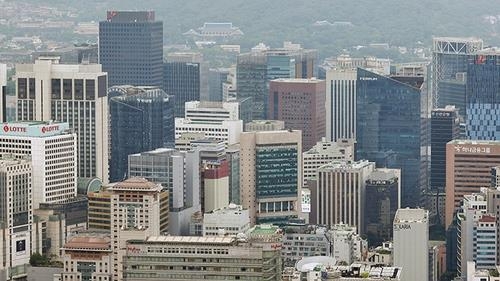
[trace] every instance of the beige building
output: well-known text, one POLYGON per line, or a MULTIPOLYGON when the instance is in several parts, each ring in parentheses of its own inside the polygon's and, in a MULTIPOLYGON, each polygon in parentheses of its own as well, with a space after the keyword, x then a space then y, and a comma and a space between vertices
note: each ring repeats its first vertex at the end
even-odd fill
POLYGON ((99 177, 104 183, 108 183, 108 157, 109 147, 108 136, 109 132, 108 125, 107 73, 103 72, 100 64, 75 65, 59 64, 59 57, 41 57, 32 64, 16 64, 16 89, 17 121, 47 121, 51 120, 64 122, 68 122, 77 135, 78 159, 77 165, 79 177, 99 177))
POLYGON ((245 132, 262 131, 275 131, 284 130, 285 128, 285 122, 280 120, 254 120, 250 122, 245 124, 244 130, 245 132))
POLYGON ((451 223, 453 219, 455 211, 459 209, 462 200, 464 195, 479 192, 481 187, 489 187, 491 184, 491 169, 500 163, 500 141, 481 141, 459 140, 453 140, 446 145, 446 179, 445 226, 448 227, 451 223))
POLYGON ((273 131, 245 132, 241 134, 240 143, 240 202, 243 207, 249 210, 251 224, 270 223, 286 223, 290 217, 299 215, 298 204, 300 200, 302 185, 302 174, 301 170, 302 164, 301 131, 291 130, 287 131, 273 131))
POLYGON ((91 280, 110 281, 112 280, 112 253, 110 240, 109 236, 88 233, 88 235, 81 235, 73 237, 61 248, 61 254, 63 262, 64 270, 61 274, 61 281, 91 280))
POLYGON ((94 192, 90 192, 87 194, 88 200, 88 229, 111 230, 111 193, 103 187, 100 191, 94 192))
POLYGON ((123 251, 126 245, 126 241, 132 239, 144 239, 149 236, 155 236, 167 234, 168 228, 168 191, 164 189, 161 185, 150 182, 142 178, 131 178, 124 181, 113 184, 108 189, 111 194, 111 242, 114 259, 112 269, 113 275, 113 280, 123 280, 121 263, 123 251))

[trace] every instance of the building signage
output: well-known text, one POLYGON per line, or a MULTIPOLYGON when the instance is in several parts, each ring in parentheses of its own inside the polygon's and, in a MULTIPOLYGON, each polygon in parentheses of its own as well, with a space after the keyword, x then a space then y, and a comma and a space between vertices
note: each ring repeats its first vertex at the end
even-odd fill
POLYGON ((27 128, 26 127, 11 125, 7 125, 7 124, 3 126, 3 131, 7 133, 10 132, 26 133, 27 132, 27 128))
POLYGON ((59 129, 59 125, 50 125, 48 126, 44 126, 41 128, 41 132, 44 134, 48 132, 58 131, 59 129))
POLYGON ((360 77, 360 80, 365 81, 376 81, 379 79, 376 77, 360 77))
POLYGON ((409 224, 397 224, 395 225, 394 226, 394 231, 412 230, 411 229, 411 225, 409 224))
POLYGON ((454 148, 456 153, 460 153, 477 154, 490 154, 491 152, 491 151, 490 147, 468 146, 455 145, 454 148))
POLYGON ((311 204, 310 191, 307 189, 303 189, 301 192, 301 209, 303 213, 310 213, 311 211, 311 204))
POLYGON ((9 136, 39 137, 44 137, 58 135, 65 131, 69 129, 69 123, 56 123, 34 122, 27 122, 13 123, 4 123, 0 131, 0 135, 9 136))

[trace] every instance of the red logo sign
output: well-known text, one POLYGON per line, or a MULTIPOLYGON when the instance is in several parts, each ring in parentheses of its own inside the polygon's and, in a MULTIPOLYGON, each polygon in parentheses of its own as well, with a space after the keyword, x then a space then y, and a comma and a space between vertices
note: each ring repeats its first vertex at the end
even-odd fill
POLYGON ((54 125, 52 126, 46 126, 42 127, 42 133, 50 132, 59 130, 59 125, 54 125))
POLYGON ((25 127, 11 126, 5 125, 3 128, 4 132, 14 132, 25 133, 27 131, 25 127))

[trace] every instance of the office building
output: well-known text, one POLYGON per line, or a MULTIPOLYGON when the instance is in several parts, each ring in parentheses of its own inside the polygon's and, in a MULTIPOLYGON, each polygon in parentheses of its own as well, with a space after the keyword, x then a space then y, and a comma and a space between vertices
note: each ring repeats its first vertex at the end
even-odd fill
POLYGON ((281 253, 284 267, 293 267, 300 260, 304 257, 313 256, 331 256, 331 249, 332 247, 330 239, 331 235, 330 231, 325 227, 314 225, 310 225, 293 221, 290 224, 283 226, 283 232, 284 230, 282 249, 281 253), (307 244, 303 242, 307 240, 307 244))
POLYGON ((500 78, 500 50, 494 49, 486 49, 476 53, 474 56, 469 56, 467 67, 466 129, 468 139, 477 140, 500 140, 500 121, 498 117, 500 114, 500 86, 499 82, 500 78))
POLYGON ((394 266, 404 268, 401 274, 401 280, 415 281, 428 280, 429 263, 428 244, 429 239, 428 218, 428 211, 421 209, 398 209, 395 216, 393 226, 394 248, 393 252, 394 258, 394 266))
POLYGON ((467 63, 469 56, 484 48, 482 39, 471 38, 433 37, 432 60, 432 81, 431 85, 432 97, 432 107, 435 108, 443 107, 447 105, 455 105, 463 114, 465 109, 465 88, 464 78, 467 74, 467 63))
POLYGON ((87 206, 88 217, 87 221, 89 230, 96 230, 111 231, 111 193, 106 190, 106 186, 103 186, 100 190, 87 193, 88 201, 88 208, 87 206))
POLYGON ((464 195, 479 192, 480 188, 490 186, 491 182, 491 168, 500 164, 500 142, 494 141, 481 141, 453 140, 446 145, 446 179, 445 228, 450 225, 456 212, 460 206, 464 195))
POLYGON ((150 182, 143 178, 129 178, 127 180, 113 184, 107 190, 111 192, 111 246, 113 258, 113 264, 111 270, 113 274, 113 280, 123 280, 122 253, 126 246, 126 241, 132 239, 144 239, 149 236, 153 236, 167 233, 169 221, 168 198, 168 192, 161 185, 150 182))
POLYGON ((202 235, 204 236, 237 237, 238 234, 248 232, 251 226, 250 223, 249 214, 248 210, 244 209, 241 205, 230 204, 223 208, 213 210, 203 214, 203 231, 202 235))
POLYGON ((357 68, 361 68, 378 73, 388 75, 390 68, 390 60, 386 59, 381 59, 373 57, 353 58, 347 55, 342 55, 333 59, 326 59, 324 64, 321 69, 325 69, 326 91, 326 136, 328 141, 335 141, 340 138, 345 138, 356 139, 356 102, 357 68))
POLYGON ((99 63, 99 59, 98 44, 92 43, 84 43, 80 44, 74 44, 71 46, 59 48, 56 50, 53 49, 49 51, 35 51, 31 54, 32 62, 34 62, 42 57, 52 57, 56 56, 60 57, 60 62, 64 64, 95 64, 99 63))
POLYGON ((77 156, 78 177, 99 177, 104 183, 108 182, 108 161, 109 145, 107 83, 107 74, 101 70, 101 65, 97 64, 83 65, 65 65, 59 64, 57 59, 50 58, 42 60, 38 60, 33 64, 24 64, 16 65, 16 76, 17 88, 16 93, 17 121, 52 121, 69 122, 69 127, 74 130, 77 136, 78 158, 77 156))
POLYGON ((176 139, 180 138, 183 133, 204 133, 205 137, 224 142, 226 146, 232 145, 238 143, 240 135, 243 129, 243 125, 241 120, 239 120, 238 107, 238 103, 198 102, 186 102, 185 118, 175 118, 175 137, 176 139))
POLYGON ((446 145, 449 141, 454 140, 459 138, 460 131, 459 130, 459 117, 458 110, 453 106, 445 106, 447 107, 433 109, 431 113, 431 124, 430 128, 431 132, 431 156, 430 189, 434 191, 444 192, 444 188, 446 183, 446 145))
POLYGON ((228 81, 228 76, 230 72, 229 68, 213 68, 209 69, 208 78, 209 91, 208 98, 209 101, 224 101, 223 94, 223 84, 228 81))
POLYGON ((236 69, 237 77, 236 79, 237 83, 237 98, 245 98, 250 97, 252 100, 252 120, 259 119, 266 119, 267 115, 267 109, 266 105, 268 100, 267 77, 267 60, 265 54, 260 52, 250 52, 252 53, 240 54, 237 58, 237 71, 236 69))
POLYGON ((61 256, 64 269, 60 279, 61 281, 82 280, 94 280, 109 281, 113 280, 112 275, 111 266, 113 262, 111 244, 109 236, 103 234, 91 233, 84 233, 71 238, 69 240, 61 249, 61 256))
MULTIPOLYGON (((10 280, 17 280, 23 276, 18 276, 17 271, 22 271, 23 267, 29 264, 31 254, 35 252, 32 247, 33 242, 32 240, 33 206, 31 203, 33 194, 32 177, 32 165, 30 157, 27 156, 17 159, 13 157, 4 157, 0 158, 0 227, 1 234, 0 245, 4 252, 0 256, 0 270, 6 270, 11 278, 10 280)), ((7 276, 0 276, 3 278, 9 277, 7 276)))
POLYGON ((174 147, 174 105, 173 96, 168 95, 162 90, 156 87, 114 86, 108 92, 114 96, 109 100, 111 139, 111 154, 109 158, 110 174, 110 180, 114 182, 122 180, 127 176, 128 155, 140 152, 147 151, 162 147, 174 147))
POLYGON ((349 162, 345 161, 335 161, 320 167, 316 173, 317 185, 308 187, 311 189, 311 205, 316 206, 316 211, 310 214, 311 223, 323 225, 331 225, 343 223, 357 227, 360 234, 364 234, 364 217, 366 181, 375 168, 375 163, 366 160, 354 162, 349 162))
POLYGON ((102 66, 103 71, 108 73, 108 86, 125 85, 150 86, 163 87, 163 70, 162 72, 163 54, 163 22, 156 20, 154 11, 108 11, 106 20, 99 22, 99 62, 102 66))
POLYGON ((491 186, 492 188, 496 188, 500 187, 500 165, 498 166, 492 167, 491 172, 491 186))
POLYGON ((240 162, 240 148, 239 144, 228 147, 226 150, 226 161, 228 162, 229 174, 229 203, 240 204, 240 168, 239 170, 240 162))
POLYGON ((392 223, 397 210, 401 207, 400 196, 401 190, 401 171, 397 169, 391 169, 377 168, 369 175, 366 181, 366 197, 364 211, 364 230, 370 245, 380 245, 385 241, 390 241, 392 238, 392 223))
POLYGON ((312 147, 323 137, 325 137, 325 81, 314 79, 287 79, 283 78, 270 81, 269 90, 268 113, 269 119, 277 120, 281 120, 285 122, 285 129, 298 130, 302 130, 302 148, 305 152, 312 147))
POLYGON ((225 207, 229 205, 229 167, 228 162, 225 160, 215 162, 207 161, 202 161, 202 179, 203 177, 202 194, 203 201, 202 208, 202 212, 208 212, 225 207))
POLYGON ((5 64, 0 63, 0 121, 3 122, 7 122, 7 99, 7 65, 5 64))
POLYGON ((301 131, 264 131, 262 132, 245 132, 241 134, 240 145, 240 204, 249 211, 252 224, 270 223, 277 224, 287 223, 289 219, 297 216, 299 210, 295 209, 300 199, 302 180, 301 168, 302 164, 301 131))
POLYGON ((331 226, 331 230, 330 239, 332 246, 332 251, 331 255, 340 263, 344 263, 349 264, 356 261, 362 261, 366 258, 368 250, 368 242, 359 235, 355 226, 351 226, 347 224, 339 223, 331 226))
POLYGON ((77 136, 69 130, 69 123, 59 123, 39 122, 34 121, 30 122, 4 123, 0 136, 0 154, 5 155, 23 156, 26 155, 31 157, 32 165, 32 200, 34 210, 39 208, 40 203, 53 203, 62 202, 76 196, 77 192, 77 136))
POLYGON ((135 280, 139 278, 147 278, 144 280, 177 280, 181 279, 188 280, 218 279, 231 280, 264 280, 277 281, 281 280, 281 263, 280 259, 281 243, 267 233, 277 229, 263 229, 259 228, 254 235, 243 241, 228 237, 201 237, 167 236, 152 236, 142 241, 128 241, 123 265, 124 269, 124 280, 135 280), (147 251, 153 247, 156 251, 147 251), (192 263, 186 264, 187 258, 192 263), (162 269, 168 266, 168 270, 162 269), (148 277, 143 277, 145 273, 148 277))
POLYGON ((245 127, 244 131, 246 132, 261 131, 276 131, 283 130, 285 129, 285 125, 284 121, 278 120, 252 120, 251 122, 245 123, 245 127))
POLYGON ((354 140, 340 139, 336 142, 330 142, 323 138, 322 140, 317 142, 312 148, 307 151, 303 152, 303 165, 302 169, 303 177, 303 186, 306 186, 308 180, 316 178, 317 169, 324 165, 325 165, 337 160, 354 161, 354 140))
POLYGON ((423 144, 422 120, 427 117, 422 116, 421 105, 425 95, 424 90, 424 77, 420 76, 395 76, 387 77, 362 69, 357 69, 357 88, 356 92, 357 115, 356 156, 357 160, 365 159, 376 162, 377 167, 383 167, 401 169, 402 206, 418 206, 422 182, 426 177, 421 178, 421 174, 428 169, 423 163, 421 153, 423 144))
POLYGON ((173 149, 162 148, 154 150, 135 154, 129 156, 129 170, 128 174, 132 177, 141 177, 155 183, 160 184, 169 192, 169 234, 174 235, 186 235, 189 231, 189 221, 193 213, 201 210, 200 197, 200 155, 199 151, 178 152, 173 149))

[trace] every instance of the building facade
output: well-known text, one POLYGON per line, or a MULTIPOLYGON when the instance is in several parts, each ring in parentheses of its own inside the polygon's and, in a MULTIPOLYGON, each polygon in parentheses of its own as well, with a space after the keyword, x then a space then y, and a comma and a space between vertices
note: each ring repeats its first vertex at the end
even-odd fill
POLYGON ((60 123, 38 122, 35 121, 31 122, 4 123, 2 131, 0 131, 0 155, 30 156, 32 163, 32 201, 34 209, 38 209, 41 203, 55 203, 62 202, 76 196, 77 192, 77 134, 70 132, 68 123, 60 123))
POLYGON ((115 92, 119 95, 111 97, 109 101, 111 136, 111 154, 109 158, 110 176, 112 182, 123 180, 127 174, 128 155, 140 152, 147 151, 162 147, 174 147, 174 105, 173 96, 168 95, 162 90, 156 87, 142 87, 122 86, 120 87, 112 87, 108 92, 115 92))
POLYGON ((16 65, 16 82, 17 86, 16 95, 17 121, 50 121, 67 122, 77 135, 78 159, 77 165, 79 177, 99 177, 104 183, 108 182, 108 159, 109 147, 107 83, 107 74, 103 72, 100 64, 78 65, 67 65, 59 64, 57 59, 51 58, 42 60, 38 60, 33 64, 26 64, 16 65))
POLYGON ((163 58, 163 22, 155 20, 155 15, 154 11, 107 11, 107 15, 106 20, 99 22, 99 61, 102 66, 103 71, 108 72, 109 82, 109 86, 124 85, 152 86, 161 87, 163 86, 162 80, 163 76, 162 68, 163 58))
POLYGON ((270 81, 269 90, 268 113, 268 118, 274 120, 281 120, 285 122, 285 129, 302 130, 302 149, 306 151, 313 147, 321 138, 325 137, 325 81, 314 79, 287 79, 283 78, 270 81))
POLYGON ((394 266, 404 268, 401 274, 401 280, 415 281, 428 280, 429 264, 428 243, 429 239, 428 218, 428 211, 421 209, 398 209, 395 216, 393 225, 394 247, 393 253, 394 257, 394 266))
POLYGON ((244 209, 241 205, 229 204, 228 206, 223 208, 217 209, 207 213, 203 213, 203 236, 226 236, 237 237, 237 235, 241 233, 245 233, 249 231, 251 226, 250 223, 249 214, 248 210, 244 209))
POLYGON ((300 200, 302 180, 301 169, 302 164, 301 131, 265 131, 263 132, 245 132, 241 134, 240 147, 240 201, 242 206, 249 211, 252 224, 269 223, 281 224, 285 223, 291 218, 297 216, 298 212, 295 208, 300 200))

